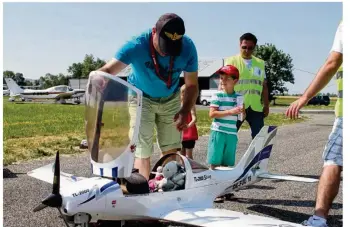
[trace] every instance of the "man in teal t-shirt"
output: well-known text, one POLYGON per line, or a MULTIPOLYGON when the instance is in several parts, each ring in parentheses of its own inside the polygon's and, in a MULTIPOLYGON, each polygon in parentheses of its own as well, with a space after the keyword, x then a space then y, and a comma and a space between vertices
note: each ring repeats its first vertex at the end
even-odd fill
MULTIPOLYGON (((141 121, 135 155, 135 166, 144 177, 148 180, 150 171, 150 157, 153 152, 153 140, 154 126, 157 130, 157 134, 158 144, 163 155, 170 153, 176 153, 177 149, 181 147, 181 132, 186 126, 186 117, 195 103, 198 95, 198 58, 196 48, 193 42, 185 33, 184 21, 177 14, 169 13, 161 16, 154 27, 148 30, 126 42, 116 53, 113 59, 99 70, 115 75, 124 69, 127 65, 131 65, 131 72, 128 78, 128 82, 142 91, 143 93, 141 121), (179 79, 182 72, 184 73, 186 88, 183 106, 180 103, 179 79)), ((130 101, 130 109, 137 107, 131 96, 130 101)), ((132 124, 135 120, 135 116, 131 114, 134 111, 130 111, 132 124)))

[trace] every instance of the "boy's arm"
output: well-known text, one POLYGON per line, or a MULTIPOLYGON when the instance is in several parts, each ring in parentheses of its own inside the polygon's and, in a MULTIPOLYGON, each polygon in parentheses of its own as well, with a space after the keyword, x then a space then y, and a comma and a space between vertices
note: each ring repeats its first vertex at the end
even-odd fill
POLYGON ((209 117, 212 118, 221 118, 227 116, 232 115, 231 110, 227 110, 221 111, 218 110, 219 107, 210 106, 209 117))
POLYGON ((234 114, 238 114, 239 113, 238 109, 240 108, 236 107, 235 107, 231 109, 227 110, 219 111, 220 102, 218 97, 217 94, 214 94, 211 101, 209 115, 210 118, 221 118, 226 116, 230 116, 234 114))
POLYGON ((210 108, 209 115, 210 118, 219 118, 224 117, 228 115, 230 115, 227 110, 223 111, 219 111, 220 102, 217 94, 213 94, 212 97, 210 104, 210 108))

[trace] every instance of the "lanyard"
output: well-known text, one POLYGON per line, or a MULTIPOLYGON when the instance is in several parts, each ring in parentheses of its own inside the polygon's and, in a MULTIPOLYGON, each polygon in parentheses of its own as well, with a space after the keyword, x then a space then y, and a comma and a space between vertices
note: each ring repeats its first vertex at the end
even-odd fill
POLYGON ((159 66, 158 62, 157 61, 156 56, 155 49, 153 45, 153 34, 151 35, 150 44, 151 56, 153 61, 156 73, 159 78, 165 82, 169 90, 171 88, 172 82, 172 72, 174 61, 174 57, 172 56, 170 57, 169 64, 168 78, 166 79, 162 76, 160 75, 159 66))

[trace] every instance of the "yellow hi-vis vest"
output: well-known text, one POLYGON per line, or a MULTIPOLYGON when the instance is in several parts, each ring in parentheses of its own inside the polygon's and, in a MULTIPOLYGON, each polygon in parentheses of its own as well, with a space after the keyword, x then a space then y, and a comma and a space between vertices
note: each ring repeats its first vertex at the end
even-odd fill
POLYGON ((336 74, 336 82, 337 86, 338 96, 335 107, 335 113, 336 117, 342 117, 343 115, 343 65, 341 65, 338 70, 336 74))
POLYGON ((252 56, 252 65, 250 69, 247 68, 241 55, 238 55, 227 58, 225 61, 225 65, 233 65, 239 70, 240 74, 239 80, 234 89, 236 92, 244 96, 244 102, 245 108, 251 107, 251 109, 258 112, 262 112, 263 108, 262 101, 261 97, 262 97, 263 86, 265 71, 265 65, 264 61, 256 57, 252 56))

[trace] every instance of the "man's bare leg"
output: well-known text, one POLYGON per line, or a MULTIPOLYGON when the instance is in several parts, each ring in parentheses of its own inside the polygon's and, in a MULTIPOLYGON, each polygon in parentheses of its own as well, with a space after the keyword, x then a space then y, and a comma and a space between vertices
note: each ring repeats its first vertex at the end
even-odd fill
POLYGON ((342 167, 334 165, 324 166, 320 179, 318 186, 317 196, 316 201, 315 215, 327 219, 329 211, 331 208, 333 201, 337 195, 338 193, 340 184, 342 167))
POLYGON ((135 158, 134 167, 135 168, 139 169, 139 173, 144 176, 147 180, 149 180, 150 170, 150 158, 135 158))

